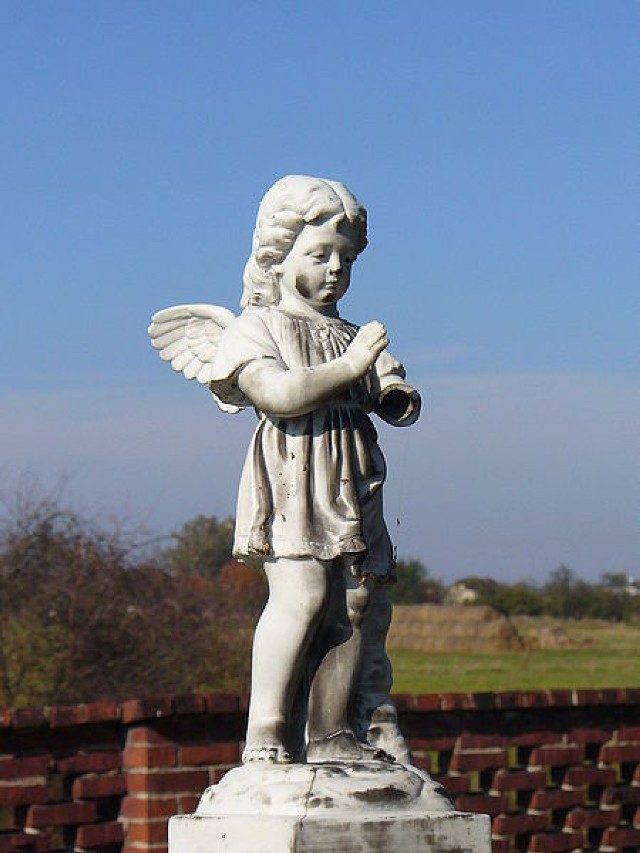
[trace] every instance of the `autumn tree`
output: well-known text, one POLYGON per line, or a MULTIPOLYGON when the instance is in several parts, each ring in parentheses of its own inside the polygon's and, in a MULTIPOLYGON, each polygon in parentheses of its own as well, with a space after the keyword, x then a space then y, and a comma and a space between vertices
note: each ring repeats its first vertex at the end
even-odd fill
POLYGON ((169 570, 180 575, 216 576, 224 565, 231 559, 234 529, 234 520, 230 518, 220 521, 214 516, 199 515, 185 523, 172 537, 174 544, 164 551, 163 557, 169 570))
POLYGON ((394 603, 401 604, 415 604, 429 602, 433 603, 442 601, 443 588, 440 582, 430 577, 428 570, 419 560, 410 559, 408 560, 398 560, 396 565, 397 581, 387 587, 390 600, 394 603))
POLYGON ((122 699, 162 692, 187 692, 195 690, 239 690, 248 688, 252 630, 260 604, 237 608, 237 594, 219 583, 213 572, 198 575, 167 571, 163 558, 141 557, 134 541, 119 530, 103 531, 75 513, 62 509, 55 500, 41 499, 22 505, 19 512, 5 521, 0 534, 0 705, 59 704, 110 698, 122 699))

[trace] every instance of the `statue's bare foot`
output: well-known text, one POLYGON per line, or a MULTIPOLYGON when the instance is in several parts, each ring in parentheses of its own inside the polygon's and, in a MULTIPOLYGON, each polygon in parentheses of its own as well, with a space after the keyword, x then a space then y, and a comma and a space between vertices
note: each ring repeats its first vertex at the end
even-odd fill
POLYGON ((273 721, 251 726, 247 734, 247 741, 242 757, 243 763, 255 762, 279 764, 292 763, 292 756, 284 745, 282 736, 285 724, 280 720, 273 721))
POLYGON ((311 739, 307 748, 307 763, 320 763, 336 761, 358 762, 373 761, 381 761, 387 763, 393 763, 396 759, 383 750, 359 741, 353 732, 347 729, 341 729, 322 738, 311 739))

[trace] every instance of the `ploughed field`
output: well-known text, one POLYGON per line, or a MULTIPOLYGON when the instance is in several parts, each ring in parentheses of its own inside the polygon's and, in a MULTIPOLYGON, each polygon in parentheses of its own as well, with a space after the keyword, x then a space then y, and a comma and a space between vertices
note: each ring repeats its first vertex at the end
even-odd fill
POLYGON ((640 687, 640 625, 589 620, 554 620, 544 617, 517 617, 512 620, 524 642, 521 650, 472 652, 422 651, 390 647, 389 652, 394 672, 393 692, 398 693, 470 692, 535 690, 571 688, 640 687))

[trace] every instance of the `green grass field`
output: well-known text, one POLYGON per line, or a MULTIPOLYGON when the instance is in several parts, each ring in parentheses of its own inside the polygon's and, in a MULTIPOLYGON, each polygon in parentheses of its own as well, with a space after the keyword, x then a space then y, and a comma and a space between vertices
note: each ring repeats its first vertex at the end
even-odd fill
MULTIPOLYGON (((449 653, 429 653, 391 649, 390 655, 394 671, 393 692, 400 693, 466 692, 533 690, 561 688, 640 687, 640 626, 592 621, 568 621, 562 623, 572 647, 564 648, 471 654, 449 653)), ((524 636, 531 627, 532 620, 515 620, 516 624, 524 636)))

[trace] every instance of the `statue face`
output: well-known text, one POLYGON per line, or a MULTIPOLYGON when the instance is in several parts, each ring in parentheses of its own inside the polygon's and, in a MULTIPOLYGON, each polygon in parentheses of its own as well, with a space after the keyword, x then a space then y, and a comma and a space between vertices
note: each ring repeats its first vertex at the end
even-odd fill
POLYGON ((284 308, 302 304, 324 314, 335 314, 336 303, 346 292, 349 286, 352 265, 357 255, 354 229, 344 217, 337 217, 320 224, 307 224, 300 233, 284 261, 274 269, 280 275, 281 303, 284 308))

